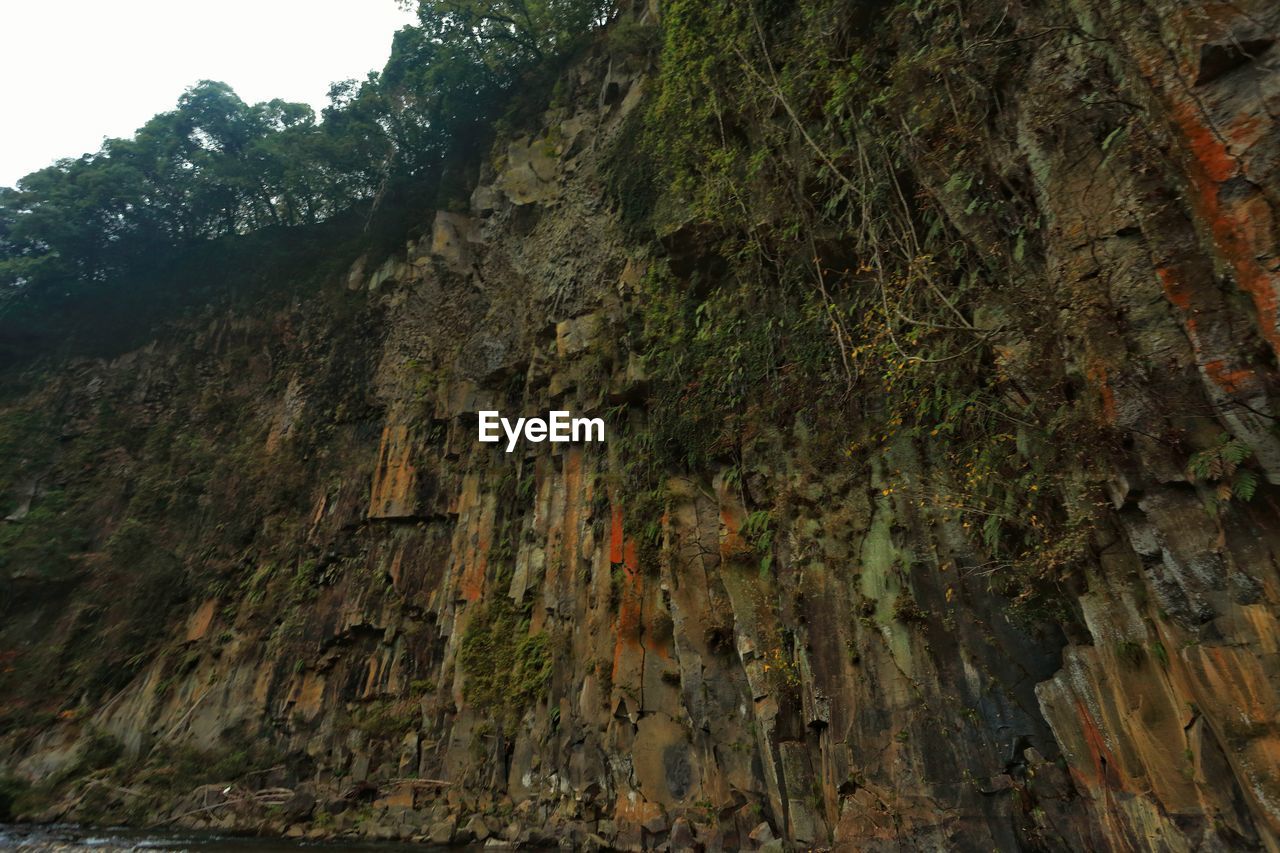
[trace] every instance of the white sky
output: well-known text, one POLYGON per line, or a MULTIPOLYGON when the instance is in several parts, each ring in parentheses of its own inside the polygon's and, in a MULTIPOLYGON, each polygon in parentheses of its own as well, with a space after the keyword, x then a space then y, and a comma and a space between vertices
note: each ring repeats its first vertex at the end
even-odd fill
POLYGON ((183 89, 201 79, 226 81, 248 103, 279 97, 323 108, 331 81, 363 77, 371 70, 380 70, 389 53, 393 33, 413 18, 392 0, 21 0, 0 0, 0 186, 12 186, 22 176, 61 158, 96 150, 104 137, 127 137, 156 113, 173 108, 183 89))

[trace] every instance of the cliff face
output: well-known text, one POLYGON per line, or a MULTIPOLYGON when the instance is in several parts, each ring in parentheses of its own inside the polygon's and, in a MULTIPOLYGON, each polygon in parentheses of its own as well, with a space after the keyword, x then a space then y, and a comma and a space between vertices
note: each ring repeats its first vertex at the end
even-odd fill
MULTIPOLYGON (((392 257, 360 257, 343 279, 259 306, 212 307, 159 333, 153 345, 111 360, 52 365, 2 413, 12 512, 5 531, 6 610, 1 640, 5 767, 49 798, 28 814, 446 840, 568 838, 588 846, 755 849, 786 844, 847 849, 1273 849, 1280 845, 1279 446, 1275 423, 1280 276, 1275 213, 1280 183, 1280 9, 1265 0, 1229 5, 1081 0, 1067 7, 953 10, 972 54, 942 44, 945 11, 886 6, 906 137, 895 172, 906 208, 929 207, 942 224, 918 244, 943 283, 965 281, 966 304, 954 306, 984 359, 973 369, 996 395, 945 400, 951 414, 904 425, 867 374, 856 277, 812 326, 777 324, 778 347, 832 347, 830 373, 779 357, 731 415, 732 441, 650 469, 698 442, 701 374, 675 374, 657 353, 672 292, 703 304, 692 346, 710 341, 749 377, 750 331, 785 298, 764 293, 739 323, 716 298, 737 286, 732 248, 756 238, 697 216, 674 194, 655 201, 656 237, 638 236, 606 194, 668 69, 621 39, 602 43, 567 76, 561 105, 496 149, 465 211, 443 212, 392 257), (564 409, 609 420, 605 444, 520 444, 515 453, 475 440, 477 410, 515 416, 564 409), (1045 536, 1040 549, 999 550, 1005 516, 1045 536), (977 438, 955 419, 994 401, 1004 408, 977 438), (983 476, 1012 483, 1005 503, 977 503, 983 476), (975 118, 951 73, 992 94, 975 118), (933 79, 903 61, 938 51, 933 79), (694 424, 683 445, 663 423, 694 424)), ((798 244, 819 266, 855 268, 870 282, 882 261, 861 238, 818 228, 798 244)), ((795 107, 766 69, 761 77, 782 126, 795 107)), ((942 359, 920 368, 949 383, 942 359)))

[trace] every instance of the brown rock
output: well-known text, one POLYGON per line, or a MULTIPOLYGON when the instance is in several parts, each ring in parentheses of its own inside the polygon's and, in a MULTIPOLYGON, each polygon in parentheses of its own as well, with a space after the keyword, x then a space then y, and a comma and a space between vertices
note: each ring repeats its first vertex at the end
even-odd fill
POLYGON ((472 840, 482 842, 489 838, 491 831, 483 818, 479 815, 474 815, 464 824, 464 830, 472 840))
POLYGON ((450 844, 454 839, 457 823, 456 818, 450 817, 450 818, 440 821, 432 825, 429 832, 429 836, 434 844, 450 844))

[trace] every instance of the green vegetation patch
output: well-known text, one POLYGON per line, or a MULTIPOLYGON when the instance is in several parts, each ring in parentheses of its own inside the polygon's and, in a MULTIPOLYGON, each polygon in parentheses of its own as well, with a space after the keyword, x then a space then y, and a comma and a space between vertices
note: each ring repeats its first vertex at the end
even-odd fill
POLYGON ((505 717, 505 722, 513 723, 524 710, 545 695, 552 673, 552 660, 549 639, 545 632, 530 633, 527 611, 517 608, 506 595, 480 606, 471 619, 464 634, 459 660, 464 676, 464 697, 475 706, 505 717))

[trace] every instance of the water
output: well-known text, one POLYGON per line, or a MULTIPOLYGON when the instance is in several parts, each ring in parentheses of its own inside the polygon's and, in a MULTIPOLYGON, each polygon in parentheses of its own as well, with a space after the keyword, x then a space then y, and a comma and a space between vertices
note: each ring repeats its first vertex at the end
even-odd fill
POLYGON ((368 851, 372 853, 430 853, 446 849, 431 845, 349 840, 329 842, 313 842, 288 839, 246 837, 189 831, 139 830, 124 828, 94 828, 65 824, 43 825, 0 825, 0 850, 34 851, 76 851, 89 850, 111 853, 118 851, 199 851, 203 853, 297 853, 300 849, 326 853, 333 851, 368 851))

